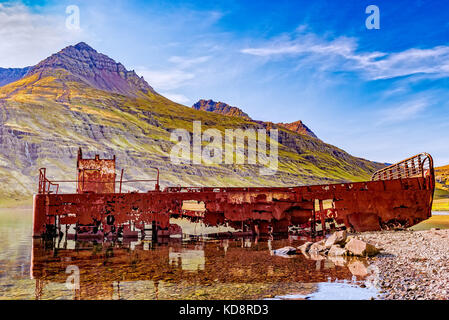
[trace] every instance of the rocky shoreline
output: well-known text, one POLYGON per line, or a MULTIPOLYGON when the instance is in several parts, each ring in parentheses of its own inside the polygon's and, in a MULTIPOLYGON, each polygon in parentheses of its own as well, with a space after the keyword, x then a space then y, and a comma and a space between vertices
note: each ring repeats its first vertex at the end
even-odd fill
POLYGON ((307 242, 297 248, 291 247, 285 247, 273 251, 274 254, 285 255, 303 254, 307 259, 318 260, 328 259, 336 266, 347 266, 353 275, 364 277, 367 286, 376 288, 379 292, 377 299, 394 300, 449 300, 449 229, 442 230, 436 229, 416 231, 410 230, 394 231, 365 232, 352 234, 348 234, 344 231, 338 231, 321 240, 314 242, 307 242))
POLYGON ((433 229, 424 231, 392 231, 368 232, 357 234, 358 238, 373 244, 378 248, 382 248, 381 254, 367 259, 374 269, 373 273, 368 278, 380 291, 379 299, 396 300, 432 300, 449 299, 449 230, 437 230, 433 229))

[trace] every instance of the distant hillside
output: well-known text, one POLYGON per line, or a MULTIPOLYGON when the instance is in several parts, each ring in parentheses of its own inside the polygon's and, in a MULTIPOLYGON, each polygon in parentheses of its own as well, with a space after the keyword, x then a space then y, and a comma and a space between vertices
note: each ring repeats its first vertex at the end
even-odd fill
POLYGON ((436 167, 435 170, 435 178, 437 185, 438 188, 441 189, 448 191, 449 191, 449 165, 445 165, 447 166, 436 167))
MULTIPOLYGON (((155 92, 145 80, 112 59, 96 51, 83 42, 66 48, 44 60, 32 68, 20 79, 0 87, 0 199, 22 199, 37 191, 38 168, 46 167, 49 178, 75 179, 77 149, 82 146, 84 155, 91 156, 96 154, 109 158, 116 154, 118 169, 125 169, 124 179, 152 179, 155 175, 155 168, 160 168, 161 187, 178 185, 205 186, 289 186, 309 184, 367 180, 373 172, 384 165, 352 156, 339 148, 312 137, 279 127, 279 168, 274 176, 260 176, 259 171, 260 165, 211 165, 175 164, 170 161, 170 152, 174 144, 169 138, 174 129, 185 129, 192 133, 192 123, 196 120, 201 121, 204 130, 214 128, 224 133, 224 129, 269 128, 271 124, 249 120, 245 118, 198 110, 175 103, 155 92)), ((154 188, 152 183, 141 184, 137 187, 144 191, 154 188)), ((128 185, 123 190, 130 190, 128 185)))
POLYGON ((445 165, 447 166, 436 167, 435 170, 436 189, 435 190, 434 197, 433 210, 440 210, 449 211, 449 165, 445 165))
POLYGON ((12 82, 16 81, 24 77, 31 67, 27 67, 25 68, 0 68, 0 87, 12 82))

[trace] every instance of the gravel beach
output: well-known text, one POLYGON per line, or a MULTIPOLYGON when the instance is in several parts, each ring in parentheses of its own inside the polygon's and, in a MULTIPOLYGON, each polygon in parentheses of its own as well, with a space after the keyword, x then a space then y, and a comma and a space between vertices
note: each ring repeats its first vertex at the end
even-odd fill
POLYGON ((373 244, 377 247, 383 249, 381 254, 368 259, 376 271, 371 280, 381 291, 380 299, 417 299, 422 300, 449 299, 449 229, 444 230, 408 231, 394 231, 368 232, 357 234, 358 238, 373 244))

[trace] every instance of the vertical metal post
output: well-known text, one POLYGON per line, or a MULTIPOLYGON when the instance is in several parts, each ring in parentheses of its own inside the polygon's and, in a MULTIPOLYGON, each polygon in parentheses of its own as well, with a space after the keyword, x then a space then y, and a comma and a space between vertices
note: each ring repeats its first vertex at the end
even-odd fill
POLYGON ((311 234, 312 238, 315 238, 316 234, 316 214, 315 205, 315 201, 314 199, 313 206, 312 216, 311 227, 311 234))
POLYGON ((152 222, 152 239, 153 243, 157 243, 158 233, 158 228, 157 223, 154 219, 152 222))
POLYGON ((83 171, 82 176, 82 187, 84 193, 85 187, 85 173, 84 175, 85 171, 83 168, 82 173, 83 171))
POLYGON ((123 177, 124 169, 121 169, 121 174, 119 188, 119 193, 121 193, 122 185, 122 181, 123 177))
POLYGON ((320 216, 321 220, 322 231, 322 235, 325 235, 326 231, 326 224, 324 214, 323 200, 321 198, 319 201, 320 216))
POLYGON ((156 168, 157 172, 157 181, 155 186, 155 190, 158 191, 160 191, 159 179, 159 175, 160 173, 158 168, 156 168))

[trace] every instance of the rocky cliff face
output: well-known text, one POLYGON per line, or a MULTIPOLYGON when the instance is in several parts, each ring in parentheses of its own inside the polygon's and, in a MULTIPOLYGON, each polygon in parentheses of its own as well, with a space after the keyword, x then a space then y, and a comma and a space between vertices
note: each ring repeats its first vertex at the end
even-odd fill
MULTIPOLYGON (((22 199, 37 191, 38 169, 46 166, 49 179, 75 179, 77 149, 82 146, 84 155, 91 157, 98 153, 103 159, 117 155, 117 168, 125 170, 124 179, 154 179, 156 167, 160 169, 161 186, 287 186, 331 182, 368 180, 370 174, 384 165, 354 157, 340 149, 312 137, 294 132, 279 126, 279 168, 274 176, 260 176, 258 165, 238 164, 209 165, 175 164, 170 161, 170 152, 174 144, 170 137, 173 129, 185 129, 191 133, 193 120, 201 121, 203 129, 214 128, 224 133, 225 129, 269 128, 276 125, 210 112, 206 112, 177 104, 158 94, 142 79, 119 64, 82 43, 67 48, 43 61, 18 80, 0 87, 0 202, 6 199, 22 199)), ((151 182, 123 186, 123 190, 151 190, 154 186, 151 182)), ((64 191, 74 191, 74 185, 62 185, 64 191)))
POLYGON ((94 88, 120 94, 129 95, 136 95, 137 91, 141 91, 146 94, 149 91, 154 92, 153 88, 141 77, 140 77, 133 71, 128 71, 121 63, 117 63, 112 59, 105 55, 98 52, 83 42, 74 46, 70 46, 42 61, 29 71, 29 75, 37 74, 41 77, 52 74, 58 69, 66 71, 72 76, 74 81, 82 81, 94 88))
POLYGON ((297 133, 307 135, 316 138, 318 137, 300 120, 299 120, 291 123, 278 123, 277 125, 281 126, 287 129, 297 133))
POLYGON ((24 68, 0 68, 0 87, 10 83, 18 80, 25 76, 31 67, 26 67, 24 68))
POLYGON ((244 112, 240 108, 234 107, 222 102, 216 102, 212 100, 207 100, 201 99, 191 107, 197 110, 207 111, 230 116, 240 117, 244 119, 251 120, 251 118, 244 112))

